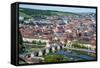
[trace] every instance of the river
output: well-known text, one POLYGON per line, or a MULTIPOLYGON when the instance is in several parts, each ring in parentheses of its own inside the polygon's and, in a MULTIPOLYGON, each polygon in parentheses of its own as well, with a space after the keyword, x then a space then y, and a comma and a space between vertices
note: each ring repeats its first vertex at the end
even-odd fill
POLYGON ((51 55, 55 54, 62 55, 69 58, 71 62, 72 61, 85 60, 95 60, 96 58, 87 54, 80 54, 76 52, 72 51, 69 51, 62 50, 52 53, 50 53, 51 55))

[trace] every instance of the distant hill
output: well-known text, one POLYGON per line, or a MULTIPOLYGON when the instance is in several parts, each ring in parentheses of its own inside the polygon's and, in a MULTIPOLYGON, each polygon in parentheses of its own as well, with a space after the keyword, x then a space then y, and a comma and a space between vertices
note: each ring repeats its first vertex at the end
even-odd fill
POLYGON ((78 14, 70 12, 63 12, 59 11, 45 10, 40 10, 36 9, 24 8, 19 8, 19 15, 25 17, 29 18, 32 17, 39 17, 48 16, 57 15, 61 16, 70 15, 78 15, 78 14))

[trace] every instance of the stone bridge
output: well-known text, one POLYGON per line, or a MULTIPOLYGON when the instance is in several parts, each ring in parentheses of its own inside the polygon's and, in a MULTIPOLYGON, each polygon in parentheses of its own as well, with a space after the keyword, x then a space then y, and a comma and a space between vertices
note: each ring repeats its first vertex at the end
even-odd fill
MULTIPOLYGON (((54 45, 52 45, 49 47, 44 48, 37 51, 35 51, 31 53, 31 57, 37 57, 41 56, 46 55, 49 53, 61 50, 61 49, 66 48, 69 50, 69 49, 78 51, 82 51, 90 53, 95 53, 95 51, 93 50, 82 49, 74 48, 70 47, 70 44, 66 44, 68 45, 64 44, 56 45, 58 44, 54 45)), ((27 44, 31 46, 32 45, 34 44, 27 44)))
POLYGON ((48 47, 35 52, 31 53, 32 58, 33 57, 38 56, 42 56, 48 54, 48 53, 58 51, 64 48, 66 45, 54 45, 49 47, 48 47))

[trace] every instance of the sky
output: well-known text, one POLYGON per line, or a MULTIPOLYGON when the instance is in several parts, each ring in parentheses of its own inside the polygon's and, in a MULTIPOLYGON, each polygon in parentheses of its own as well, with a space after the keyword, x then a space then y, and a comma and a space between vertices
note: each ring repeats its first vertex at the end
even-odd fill
POLYGON ((20 4, 19 7, 26 8, 36 9, 45 10, 52 10, 59 11, 68 12, 81 13, 95 13, 96 11, 96 9, 94 8, 84 8, 80 7, 82 8, 76 7, 66 7, 52 6, 48 6, 38 5, 34 5, 24 4, 20 4))

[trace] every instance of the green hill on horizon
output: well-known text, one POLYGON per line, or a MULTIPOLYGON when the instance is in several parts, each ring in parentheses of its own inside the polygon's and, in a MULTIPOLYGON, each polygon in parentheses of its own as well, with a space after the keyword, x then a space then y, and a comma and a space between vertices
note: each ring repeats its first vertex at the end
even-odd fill
POLYGON ((74 15, 78 15, 78 14, 70 12, 64 12, 60 11, 46 10, 40 10, 36 9, 24 8, 19 8, 19 15, 27 18, 34 17, 38 17, 51 16, 55 15, 59 16, 63 16, 74 15))

